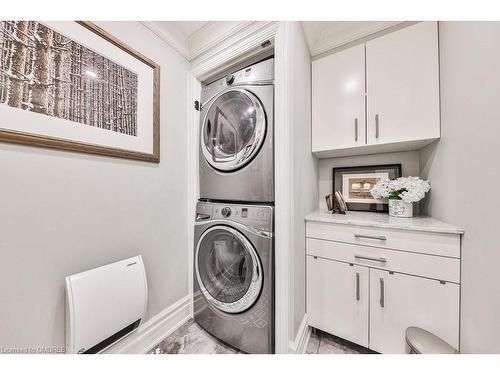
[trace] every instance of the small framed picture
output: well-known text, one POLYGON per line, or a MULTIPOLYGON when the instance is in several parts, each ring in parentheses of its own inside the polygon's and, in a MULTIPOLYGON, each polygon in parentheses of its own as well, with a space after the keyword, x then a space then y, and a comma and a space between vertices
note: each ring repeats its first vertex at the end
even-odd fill
POLYGON ((381 180, 386 179, 394 179, 401 177, 402 171, 401 164, 392 164, 388 165, 382 165, 355 167, 333 168, 333 192, 340 191, 349 210, 357 211, 388 212, 388 200, 379 200, 372 197, 370 191, 375 184, 381 180))

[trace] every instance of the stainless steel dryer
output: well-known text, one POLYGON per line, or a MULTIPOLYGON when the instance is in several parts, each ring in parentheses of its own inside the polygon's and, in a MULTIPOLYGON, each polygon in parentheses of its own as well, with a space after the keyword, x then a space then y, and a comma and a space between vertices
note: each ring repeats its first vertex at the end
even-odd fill
POLYGON ((273 153, 274 95, 274 59, 270 58, 231 74, 203 87, 201 95, 202 106, 200 117, 200 126, 201 130, 199 159, 200 187, 200 198, 211 200, 251 202, 274 202, 274 157, 273 153))
POLYGON ((274 353, 274 318, 273 291, 274 287, 273 252, 273 206, 245 205, 199 202, 196 209, 194 272, 194 318, 197 323, 212 335, 237 349, 249 353, 274 353))

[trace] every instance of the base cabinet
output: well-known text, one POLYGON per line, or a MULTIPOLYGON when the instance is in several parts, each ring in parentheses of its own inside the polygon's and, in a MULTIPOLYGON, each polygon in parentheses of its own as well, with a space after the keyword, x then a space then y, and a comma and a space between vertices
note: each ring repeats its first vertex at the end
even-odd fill
POLYGON ((307 255, 307 312, 309 325, 334 335, 384 354, 402 354, 410 352, 405 340, 405 330, 411 326, 417 326, 435 334, 459 350, 459 302, 460 288, 458 284, 392 272, 364 266, 307 255))
POLYGON ((459 349, 459 296, 460 290, 459 285, 452 283, 445 283, 435 280, 395 273, 390 273, 384 270, 370 269, 370 349, 381 353, 396 354, 409 353, 405 340, 406 327, 417 326, 435 334, 457 349, 459 349))
POLYGON ((371 220, 369 214, 358 215, 349 211, 345 216, 319 213, 313 213, 306 221, 306 275, 307 313, 309 325, 316 328, 384 354, 403 354, 409 352, 405 336, 407 327, 415 326, 426 330, 441 338, 456 349, 460 350, 459 334, 460 318, 460 245, 462 230, 432 218, 414 219, 420 225, 414 230, 408 221, 408 228, 393 227, 391 218, 374 213, 371 220))
POLYGON ((369 268, 311 256, 307 256, 307 300, 308 322, 311 326, 333 334, 368 348, 369 294, 369 268))

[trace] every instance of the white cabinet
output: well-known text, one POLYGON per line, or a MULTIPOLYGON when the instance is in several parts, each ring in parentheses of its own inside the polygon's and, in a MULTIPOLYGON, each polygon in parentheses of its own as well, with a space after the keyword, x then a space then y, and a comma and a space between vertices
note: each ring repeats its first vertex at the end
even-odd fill
POLYGON ((437 22, 420 22, 362 44, 316 60, 312 64, 312 150, 319 158, 371 153, 409 150, 421 148, 440 137, 438 35, 437 22))
POLYGON ((440 337, 455 348, 459 349, 460 269, 460 238, 463 231, 431 218, 416 218, 404 222, 391 220, 387 215, 349 212, 345 215, 336 215, 316 213, 306 217, 306 253, 307 259, 306 280, 308 325, 314 327, 382 353, 408 353, 404 333, 408 327, 415 326, 425 329, 440 337))
POLYGON ((438 51, 438 37, 437 22, 421 22, 414 25, 370 41, 366 43, 367 108, 367 144, 393 143, 436 138, 440 137, 439 112, 439 74, 438 51))
POLYGON ((332 148, 341 148, 352 147, 365 144, 365 45, 360 45, 312 62, 312 120, 314 127, 312 134, 312 152, 328 150, 332 148))
POLYGON ((398 354, 407 353, 408 349, 405 340, 405 332, 408 327, 413 326, 419 327, 429 331, 441 338, 455 348, 459 348, 459 296, 460 290, 459 285, 452 283, 395 273, 390 273, 384 270, 370 269, 370 348, 376 352, 398 354))
POLYGON ((307 256, 307 300, 308 324, 327 332, 334 332, 339 336, 358 344, 367 347, 368 343, 369 274, 368 268, 351 264, 311 256, 307 256))

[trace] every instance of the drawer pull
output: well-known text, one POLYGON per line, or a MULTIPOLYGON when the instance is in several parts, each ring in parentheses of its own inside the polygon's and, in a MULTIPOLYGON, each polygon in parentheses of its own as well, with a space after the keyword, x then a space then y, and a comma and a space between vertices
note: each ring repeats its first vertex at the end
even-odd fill
POLYGON ((385 304, 385 296, 384 283, 384 279, 382 278, 380 278, 380 307, 384 308, 385 304))
POLYGON ((359 273, 356 273, 356 300, 359 301, 360 299, 360 277, 359 273))
POLYGON ((384 236, 374 236, 368 235, 354 234, 355 238, 359 238, 372 239, 380 240, 384 241, 388 239, 384 236))
POLYGON ((386 258, 378 258, 363 256, 354 254, 356 255, 354 256, 356 260, 367 260, 374 261, 378 262, 385 263, 387 262, 386 258))

